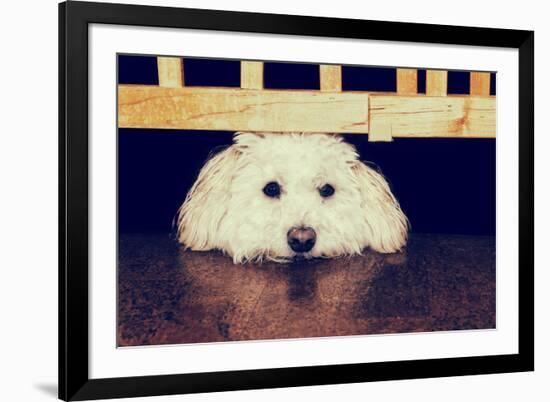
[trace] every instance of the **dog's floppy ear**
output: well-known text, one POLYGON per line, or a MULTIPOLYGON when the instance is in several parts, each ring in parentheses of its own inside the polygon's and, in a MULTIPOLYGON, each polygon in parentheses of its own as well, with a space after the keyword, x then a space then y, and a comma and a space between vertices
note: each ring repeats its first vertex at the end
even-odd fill
POLYGON ((361 207, 370 233, 368 233, 369 245, 372 249, 378 252, 389 253, 398 251, 404 247, 406 243, 409 224, 407 219, 400 207, 398 202, 392 193, 387 182, 383 176, 372 168, 360 161, 355 161, 352 167, 352 170, 361 194, 361 207))
POLYGON ((233 145, 214 156, 207 162, 201 170, 197 179, 188 193, 186 198, 178 212, 178 240, 187 247, 196 250, 208 250, 220 247, 217 240, 220 224, 225 214, 230 196, 230 189, 231 181, 237 166, 241 153, 237 145, 233 145))

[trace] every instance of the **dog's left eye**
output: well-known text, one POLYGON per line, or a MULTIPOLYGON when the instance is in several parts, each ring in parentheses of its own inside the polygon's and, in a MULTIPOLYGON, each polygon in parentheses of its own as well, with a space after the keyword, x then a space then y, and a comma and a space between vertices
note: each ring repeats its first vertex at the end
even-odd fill
POLYGON ((333 195, 335 191, 334 187, 329 184, 326 184, 319 188, 319 192, 322 197, 329 197, 333 195))
POLYGON ((280 196, 281 188, 280 190, 280 185, 276 182, 269 182, 264 186, 263 191, 265 195, 272 198, 276 198, 280 196))

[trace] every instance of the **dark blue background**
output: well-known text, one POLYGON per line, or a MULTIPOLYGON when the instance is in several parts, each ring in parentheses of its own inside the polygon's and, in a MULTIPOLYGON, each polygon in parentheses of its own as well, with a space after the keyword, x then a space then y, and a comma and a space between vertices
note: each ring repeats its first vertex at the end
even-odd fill
MULTIPOLYGON (((390 143, 377 142, 369 143, 366 135, 345 135, 346 140, 356 146, 363 160, 371 161, 378 165, 391 184, 394 192, 411 222, 413 232, 495 235, 496 148, 494 139, 395 139, 390 143)), ((118 149, 119 227, 120 232, 170 232, 173 217, 208 156, 214 149, 231 144, 232 132, 134 129, 119 129, 118 149)), ((185 86, 240 86, 240 61, 195 59, 185 58, 185 86)), ((313 64, 265 63, 265 88, 319 89, 318 65, 313 64)), ((343 90, 396 91, 395 69, 348 66, 343 66, 343 90)), ((154 57, 120 55, 119 60, 119 83, 158 85, 156 61, 154 57)), ((448 93, 467 94, 469 90, 469 76, 467 72, 451 71, 448 78, 448 93)), ((419 70, 418 92, 425 92, 425 70, 419 70)), ((495 74, 491 74, 491 93, 495 94, 495 74)))

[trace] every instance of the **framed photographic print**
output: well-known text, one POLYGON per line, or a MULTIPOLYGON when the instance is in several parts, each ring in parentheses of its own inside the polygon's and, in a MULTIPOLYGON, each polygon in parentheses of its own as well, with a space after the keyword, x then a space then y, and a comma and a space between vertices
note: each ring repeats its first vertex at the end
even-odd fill
POLYGON ((60 108, 59 398, 78 400, 525 371, 534 370, 533 245, 534 32, 525 31, 69 1, 59 5, 60 108))

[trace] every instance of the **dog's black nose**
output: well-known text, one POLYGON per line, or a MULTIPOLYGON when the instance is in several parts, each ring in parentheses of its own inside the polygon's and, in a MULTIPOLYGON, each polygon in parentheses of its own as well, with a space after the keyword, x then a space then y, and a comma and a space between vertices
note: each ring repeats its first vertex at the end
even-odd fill
POLYGON ((292 228, 287 234, 287 241, 290 247, 293 251, 302 253, 310 251, 314 247, 316 239, 316 235, 315 231, 311 228, 298 227, 296 228, 292 228))

